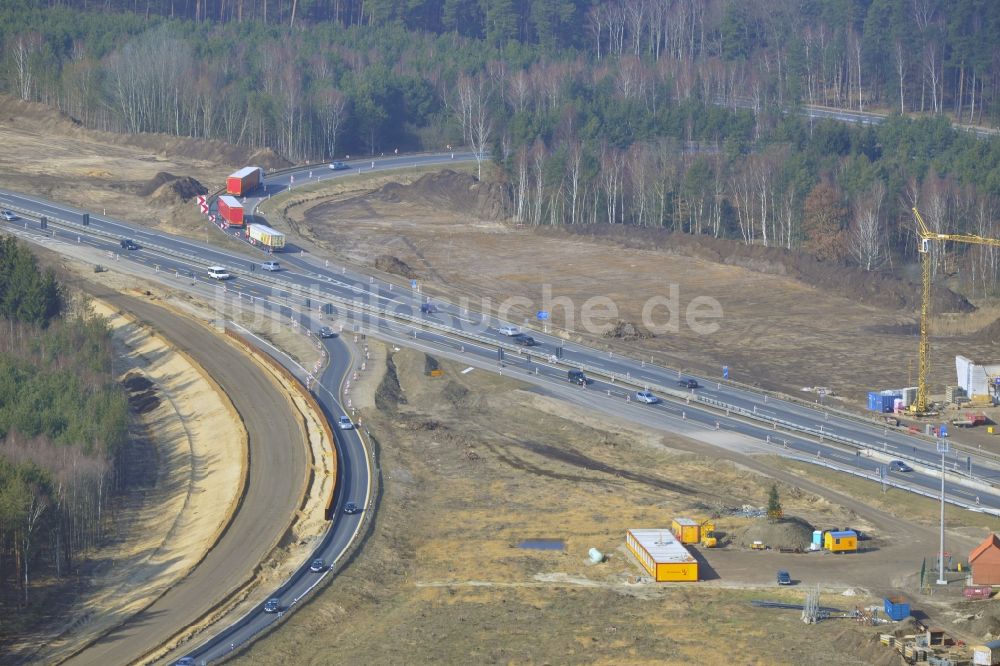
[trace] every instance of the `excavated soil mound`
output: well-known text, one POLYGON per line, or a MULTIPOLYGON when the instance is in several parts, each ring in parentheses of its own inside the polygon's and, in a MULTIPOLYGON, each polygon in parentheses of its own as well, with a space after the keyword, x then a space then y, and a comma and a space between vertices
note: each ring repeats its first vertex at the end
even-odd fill
POLYGON ((873 629, 870 633, 864 633, 853 628, 843 628, 836 637, 836 644, 843 647, 845 654, 858 658, 860 663, 869 664, 873 666, 905 666, 906 662, 896 650, 882 645, 879 640, 878 632, 873 629))
MULTIPOLYGON (((921 289, 919 284, 893 275, 864 271, 854 266, 839 262, 821 261, 804 252, 746 244, 739 241, 618 225, 577 225, 556 229, 540 229, 540 233, 552 235, 569 234, 590 236, 626 247, 657 250, 745 268, 757 272, 791 277, 818 288, 834 291, 857 302, 895 309, 915 310, 920 308, 921 289)), ((932 312, 971 312, 976 308, 964 297, 944 287, 936 286, 932 294, 932 312)))
POLYGON ((481 182, 471 175, 461 174, 447 169, 439 172, 426 174, 410 185, 404 185, 397 183, 389 183, 363 198, 390 203, 401 203, 406 202, 430 204, 439 207, 464 212, 485 220, 499 220, 507 217, 508 199, 506 191, 501 184, 490 182, 481 182))
POLYGON ((974 340, 977 342, 991 344, 1000 344, 1000 318, 999 318, 979 331, 974 335, 974 340))
POLYGON ((121 382, 128 394, 127 398, 130 408, 136 413, 143 414, 154 410, 160 403, 155 384, 145 377, 136 373, 130 373, 121 382))
POLYGON ((954 610, 961 615, 955 622, 958 628, 965 633, 980 637, 985 641, 993 640, 1000 636, 1000 607, 993 601, 982 601, 960 602, 954 606, 954 610))
POLYGON ((603 333, 603 337, 626 340, 634 340, 653 337, 650 333, 637 327, 631 322, 623 320, 619 320, 603 333))
POLYGON ((376 257, 374 263, 375 269, 388 273, 402 276, 411 279, 419 278, 417 272, 405 262, 394 256, 382 254, 376 257))
POLYGON ((149 196, 155 203, 167 205, 186 202, 199 195, 207 194, 207 188, 194 178, 176 176, 167 172, 160 172, 138 190, 141 196, 149 196))
POLYGON ((732 535, 732 542, 736 545, 748 548, 756 541, 760 541, 766 546, 772 549, 808 549, 812 539, 813 526, 801 519, 793 517, 774 522, 763 519, 758 520, 742 528, 735 530, 732 535))

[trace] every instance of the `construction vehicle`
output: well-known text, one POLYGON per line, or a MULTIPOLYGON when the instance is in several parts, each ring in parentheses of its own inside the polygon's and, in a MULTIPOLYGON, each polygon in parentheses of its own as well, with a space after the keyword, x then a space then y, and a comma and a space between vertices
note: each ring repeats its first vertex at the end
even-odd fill
POLYGON ((752 542, 751 547, 752 550, 766 550, 767 546, 761 541, 757 540, 752 542))
POLYGON ((929 327, 932 275, 931 241, 938 241, 944 243, 950 241, 962 243, 1000 247, 1000 239, 995 239, 966 234, 947 234, 932 232, 927 226, 917 208, 911 208, 917 224, 917 233, 920 239, 919 251, 922 259, 922 288, 918 377, 918 388, 916 400, 910 407, 910 411, 918 416, 928 414, 927 378, 929 363, 929 327))

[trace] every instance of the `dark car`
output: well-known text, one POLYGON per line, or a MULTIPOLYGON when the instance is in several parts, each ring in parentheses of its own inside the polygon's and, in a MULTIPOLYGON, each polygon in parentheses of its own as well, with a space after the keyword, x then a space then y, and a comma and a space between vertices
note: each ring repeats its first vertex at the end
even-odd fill
POLYGON ((532 336, 526 335, 522 333, 514 336, 514 340, 518 345, 525 346, 535 346, 539 344, 532 336))
POLYGON ((175 666, 195 666, 196 663, 194 657, 182 657, 175 662, 175 666))
POLYGON ((344 514, 355 514, 360 512, 360 507, 354 502, 347 502, 344 507, 344 514))
POLYGON ((424 303, 420 305, 420 312, 426 314, 430 314, 438 312, 438 308, 432 303, 424 303))
POLYGON ((329 164, 329 168, 332 170, 346 170, 350 168, 349 164, 342 161, 335 161, 329 164))
POLYGON ((582 370, 572 369, 567 371, 567 378, 569 382, 580 385, 586 385, 592 382, 591 381, 582 370))
POLYGON ((121 248, 127 250, 138 250, 139 246, 131 239, 122 239, 120 243, 121 248))
POLYGON ((788 571, 784 570, 779 570, 777 573, 777 585, 792 585, 792 580, 788 571))
POLYGON ((332 327, 324 326, 318 330, 318 334, 320 338, 332 338, 337 337, 337 334, 332 327))
POLYGON ((277 598, 270 598, 265 602, 263 609, 265 613, 277 613, 280 609, 280 600, 277 598))
POLYGON ((913 468, 904 462, 899 460, 894 460, 889 463, 888 468, 890 471, 899 472, 912 472, 913 468))
POLYGON ((677 382, 680 387, 691 389, 699 388, 700 386, 698 382, 693 379, 688 378, 686 379, 682 379, 677 382))
POLYGON ((326 566, 324 560, 320 559, 314 559, 310 566, 310 572, 321 572, 325 570, 326 566))

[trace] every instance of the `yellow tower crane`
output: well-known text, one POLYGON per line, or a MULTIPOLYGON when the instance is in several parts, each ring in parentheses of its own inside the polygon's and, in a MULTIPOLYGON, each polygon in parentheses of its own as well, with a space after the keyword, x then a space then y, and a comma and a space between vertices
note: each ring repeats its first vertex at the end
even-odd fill
POLYGON ((916 220, 918 234, 921 243, 919 250, 922 256, 922 294, 920 328, 918 381, 918 391, 916 401, 910 408, 915 414, 924 414, 927 410, 927 379, 929 360, 929 326, 931 291, 931 256, 930 245, 932 241, 946 242, 950 241, 962 243, 1000 247, 1000 240, 965 234, 943 234, 930 231, 917 208, 913 207, 912 211, 916 220))

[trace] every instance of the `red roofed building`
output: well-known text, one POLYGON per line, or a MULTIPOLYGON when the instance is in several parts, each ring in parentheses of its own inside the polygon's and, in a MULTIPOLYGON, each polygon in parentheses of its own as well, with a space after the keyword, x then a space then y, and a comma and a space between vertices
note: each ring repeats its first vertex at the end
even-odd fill
POLYGON ((991 534, 981 544, 971 551, 969 558, 969 564, 972 570, 972 584, 977 585, 1000 585, 1000 538, 995 534, 991 534))

